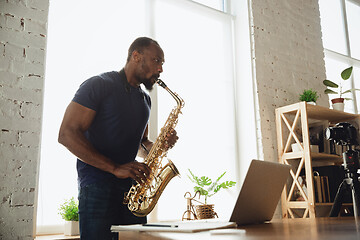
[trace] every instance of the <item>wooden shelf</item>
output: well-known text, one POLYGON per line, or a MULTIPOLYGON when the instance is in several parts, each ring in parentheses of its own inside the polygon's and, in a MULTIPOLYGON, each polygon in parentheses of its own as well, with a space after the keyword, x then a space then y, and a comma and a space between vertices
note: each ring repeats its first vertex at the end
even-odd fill
MULTIPOLYGON (((306 107, 307 115, 309 119, 322 120, 327 120, 333 123, 342 122, 350 120, 352 120, 358 117, 358 115, 356 114, 348 113, 331 109, 324 107, 315 105, 307 104, 306 103, 306 107)), ((294 116, 300 107, 300 106, 304 104, 304 102, 300 102, 294 104, 283 107, 283 111, 284 110, 289 114, 294 114, 294 116), (290 109, 288 110, 285 109, 290 109)))
MULTIPOLYGON (((332 202, 330 203, 315 203, 316 206, 321 206, 319 207, 324 206, 330 206, 330 207, 334 204, 332 202)), ((352 203, 342 203, 342 206, 352 206, 352 203)))
POLYGON ((293 104, 276 109, 276 124, 277 132, 278 154, 279 162, 292 165, 291 178, 284 188, 281 201, 283 214, 284 218, 292 218, 299 217, 299 211, 303 218, 307 217, 316 218, 317 207, 327 207, 332 206, 332 203, 319 203, 315 201, 315 188, 313 178, 313 167, 336 165, 341 165, 343 162, 342 156, 326 153, 330 150, 329 141, 324 141, 324 149, 325 153, 320 153, 310 152, 310 135, 309 128, 315 126, 321 126, 322 129, 339 122, 356 122, 357 126, 360 126, 360 115, 335 110, 320 106, 306 104, 306 101, 293 104), (294 152, 290 151, 290 146, 293 142, 301 146, 300 151, 294 152), (303 180, 307 188, 303 188, 299 179, 300 172, 305 172, 305 179, 303 180), (292 201, 294 195, 295 191, 306 201, 292 201))
MULTIPOLYGON (((342 157, 338 155, 323 153, 317 153, 311 152, 312 160, 320 160, 318 161, 324 160, 337 161, 341 161, 342 163, 342 157)), ((288 159, 299 159, 303 157, 304 153, 305 152, 300 151, 298 152, 294 152, 284 153, 283 156, 288 159)))
MULTIPOLYGON (((289 201, 288 204, 294 208, 302 208, 306 207, 307 203, 306 201, 289 201)), ((317 203, 316 201, 315 206, 332 206, 333 204, 333 202, 321 203, 317 203)), ((352 203, 344 203, 341 205, 346 206, 352 206, 352 203)))
POLYGON ((312 160, 332 160, 336 161, 341 160, 342 162, 342 157, 338 155, 323 153, 310 153, 312 157, 312 160))

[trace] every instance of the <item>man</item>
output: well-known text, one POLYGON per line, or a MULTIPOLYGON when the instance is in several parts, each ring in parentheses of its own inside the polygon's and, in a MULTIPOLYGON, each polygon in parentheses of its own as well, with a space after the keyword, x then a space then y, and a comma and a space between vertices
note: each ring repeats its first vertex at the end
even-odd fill
MULTIPOLYGON (((119 72, 114 71, 101 74, 85 81, 77 91, 72 101, 67 108, 60 128, 58 141, 70 150, 78 158, 77 163, 79 190, 79 203, 80 233, 82 239, 106 239, 117 238, 110 231, 110 225, 142 223, 146 223, 146 218, 140 218, 133 215, 123 203, 124 193, 128 191, 133 180, 141 183, 149 176, 150 170, 145 164, 135 161, 135 155, 146 156, 144 149, 149 150, 153 144, 148 138, 148 122, 151 104, 149 95, 140 88, 141 83, 150 91, 163 70, 164 54, 158 43, 150 38, 142 37, 135 40, 130 46, 125 67, 119 72)), ((172 135, 168 135, 168 148, 172 147, 177 139, 175 130, 172 135)))

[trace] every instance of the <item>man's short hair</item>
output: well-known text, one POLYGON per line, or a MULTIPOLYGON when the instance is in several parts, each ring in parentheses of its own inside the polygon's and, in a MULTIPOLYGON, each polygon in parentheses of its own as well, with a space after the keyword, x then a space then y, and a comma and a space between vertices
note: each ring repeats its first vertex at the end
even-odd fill
POLYGON ((160 47, 160 46, 157 41, 154 40, 150 38, 146 37, 140 37, 136 39, 135 39, 131 45, 130 46, 128 52, 127 62, 129 62, 131 58, 131 56, 134 51, 139 51, 137 52, 142 53, 144 49, 148 47, 152 44, 155 44, 160 47))

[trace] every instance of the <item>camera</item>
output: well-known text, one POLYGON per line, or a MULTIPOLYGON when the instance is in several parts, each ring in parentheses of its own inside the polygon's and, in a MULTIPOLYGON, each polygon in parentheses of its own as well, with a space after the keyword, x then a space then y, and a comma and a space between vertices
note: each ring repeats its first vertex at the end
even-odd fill
POLYGON ((330 212, 330 217, 334 217, 338 216, 342 204, 344 199, 345 194, 351 191, 352 195, 353 203, 353 211, 355 217, 360 216, 360 187, 359 176, 358 171, 360 166, 359 161, 360 151, 356 149, 352 149, 354 145, 358 145, 357 133, 357 129, 349 123, 345 122, 337 123, 334 127, 328 127, 325 131, 325 136, 327 140, 331 140, 339 145, 346 146, 347 150, 343 154, 343 166, 345 173, 345 177, 339 187, 336 195, 334 201, 333 205, 330 212))
POLYGON ((349 123, 345 122, 342 122, 337 124, 333 127, 328 127, 325 131, 325 136, 327 140, 333 140, 336 144, 341 145, 358 145, 357 134, 357 129, 349 123))

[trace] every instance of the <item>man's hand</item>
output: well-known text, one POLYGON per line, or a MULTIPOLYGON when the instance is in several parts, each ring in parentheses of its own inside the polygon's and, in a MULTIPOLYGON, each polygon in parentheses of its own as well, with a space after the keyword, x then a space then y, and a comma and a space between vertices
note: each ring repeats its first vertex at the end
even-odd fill
POLYGON ((114 169, 112 173, 114 175, 118 178, 124 179, 129 177, 141 184, 147 181, 145 180, 150 176, 151 172, 150 168, 146 165, 146 164, 135 161, 133 162, 132 162, 120 165, 117 165, 114 169))
POLYGON ((177 133, 175 129, 172 129, 171 131, 166 134, 165 141, 165 148, 167 149, 171 149, 175 144, 179 138, 177 135, 177 133))

